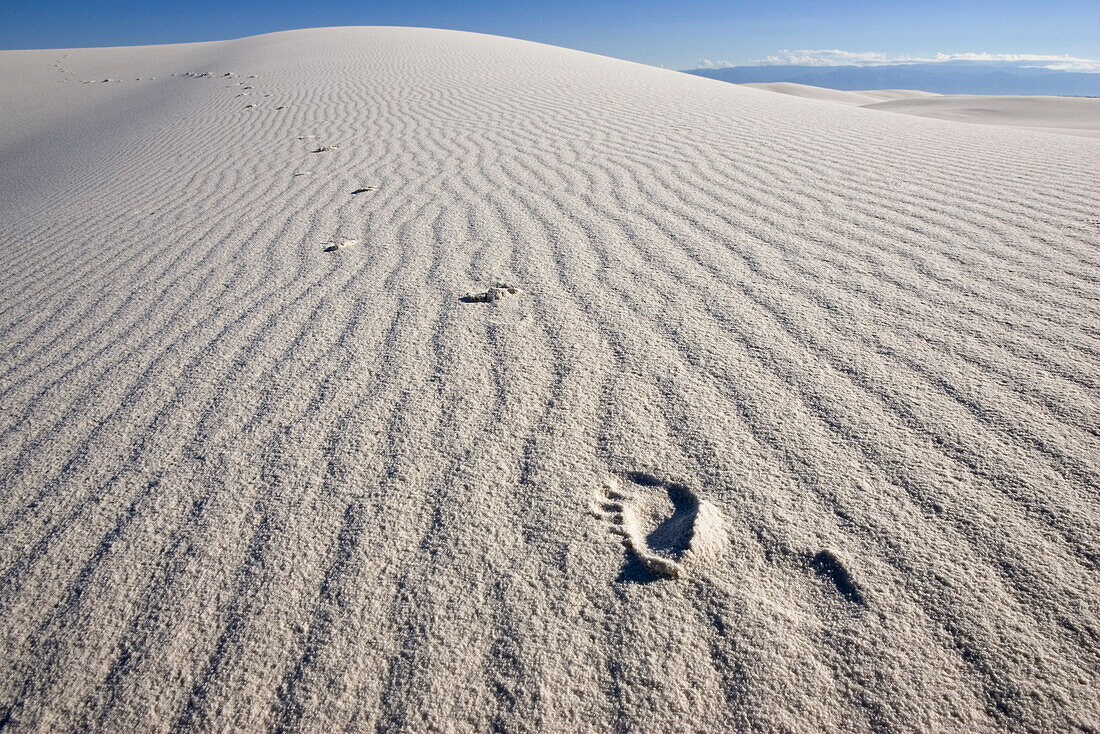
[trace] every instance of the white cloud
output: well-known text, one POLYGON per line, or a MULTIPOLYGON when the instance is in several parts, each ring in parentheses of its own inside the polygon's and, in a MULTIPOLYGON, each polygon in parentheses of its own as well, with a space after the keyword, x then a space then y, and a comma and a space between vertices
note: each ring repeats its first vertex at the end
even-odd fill
MULTIPOLYGON (((868 66, 891 64, 932 63, 955 61, 974 61, 1009 62, 1024 66, 1073 71, 1100 72, 1100 61, 1063 55, 966 53, 938 53, 931 57, 901 56, 892 57, 880 52, 854 52, 835 49, 820 49, 816 50, 784 50, 753 62, 754 65, 784 65, 829 66, 847 65, 868 66)), ((720 68, 718 65, 701 68, 720 68)))
POLYGON ((707 59, 700 59, 695 68, 704 69, 713 69, 728 68, 736 65, 727 61, 714 61, 707 59))
POLYGON ((783 50, 774 55, 768 56, 753 63, 769 65, 799 65, 822 66, 847 65, 866 65, 886 63, 890 63, 885 54, 872 52, 852 52, 835 49, 823 49, 819 50, 801 50, 795 51, 783 50))

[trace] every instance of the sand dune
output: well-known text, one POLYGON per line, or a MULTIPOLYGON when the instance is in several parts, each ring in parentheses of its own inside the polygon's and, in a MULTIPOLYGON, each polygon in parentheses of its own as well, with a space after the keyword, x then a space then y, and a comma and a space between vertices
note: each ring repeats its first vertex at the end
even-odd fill
POLYGON ((869 105, 869 108, 947 120, 1043 129, 1053 132, 1094 137, 1100 137, 1100 99, 1093 98, 1014 96, 951 95, 935 98, 906 99, 891 100, 869 105))
POLYGON ((746 83, 738 86, 760 89, 808 99, 837 102, 857 106, 867 106, 888 101, 897 100, 940 98, 944 96, 936 93, 916 90, 884 90, 846 91, 786 82, 776 82, 774 83, 746 83))
POLYGON ((1100 99, 1069 97, 990 95, 944 95, 913 90, 844 91, 791 83, 760 83, 740 85, 808 99, 841 103, 879 110, 961 122, 1029 128, 1037 131, 1100 138, 1100 99))
POLYGON ((690 731, 1091 731, 1100 728, 1100 178, 1100 141, 819 103, 543 45, 465 33, 393 28, 345 28, 287 32, 229 42, 146 48, 0 52, 0 344, 0 727, 12 731, 690 731))

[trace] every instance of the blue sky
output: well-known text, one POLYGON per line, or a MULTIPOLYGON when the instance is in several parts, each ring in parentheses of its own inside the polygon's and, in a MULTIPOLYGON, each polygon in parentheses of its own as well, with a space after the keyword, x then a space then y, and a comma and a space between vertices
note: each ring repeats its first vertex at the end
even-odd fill
MULTIPOLYGON (((405 25, 460 29, 517 37, 673 68, 692 68, 705 58, 714 64, 748 63, 772 57, 788 61, 815 57, 803 50, 871 54, 887 60, 900 57, 931 59, 938 53, 1026 54, 1100 60, 1100 0, 1061 0, 1022 2, 1015 0, 933 0, 925 2, 807 0, 728 2, 713 0, 593 0, 444 2, 439 0, 272 0, 250 4, 203 0, 0 0, 0 48, 45 48, 160 43, 224 39, 284 29, 336 25, 405 25)), ((826 64, 846 57, 828 53, 817 55, 826 64)))

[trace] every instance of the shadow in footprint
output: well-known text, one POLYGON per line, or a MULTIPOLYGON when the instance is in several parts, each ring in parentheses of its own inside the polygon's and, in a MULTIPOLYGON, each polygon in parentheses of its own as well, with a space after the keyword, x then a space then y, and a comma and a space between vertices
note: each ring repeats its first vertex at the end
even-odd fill
POLYGON ((678 561, 688 549, 693 535, 693 528, 698 506, 698 502, 687 488, 680 484, 662 482, 649 474, 635 472, 627 475, 630 480, 644 487, 663 487, 673 506, 672 514, 658 524, 645 538, 647 546, 653 551, 669 556, 678 561))
POLYGON ((616 582, 620 583, 646 585, 664 579, 665 576, 658 574, 646 567, 636 555, 628 553, 619 574, 616 578, 616 582))
POLYGON ((854 580, 848 570, 837 556, 831 550, 822 550, 813 556, 809 562, 810 567, 818 576, 831 582, 839 594, 849 602, 861 606, 865 606, 865 598, 860 588, 854 580))

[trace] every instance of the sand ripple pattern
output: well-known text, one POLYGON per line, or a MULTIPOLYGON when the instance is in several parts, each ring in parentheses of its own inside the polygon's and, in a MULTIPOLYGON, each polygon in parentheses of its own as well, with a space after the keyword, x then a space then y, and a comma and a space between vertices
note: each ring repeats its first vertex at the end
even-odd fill
POLYGON ((0 107, 13 112, 0 137, 0 730, 601 731, 1067 731, 1100 729, 1100 181, 1098 141, 902 116, 791 98, 539 44, 455 32, 345 27, 184 46, 0 53, 0 107), (519 294, 487 304, 461 300, 501 281, 519 294))

